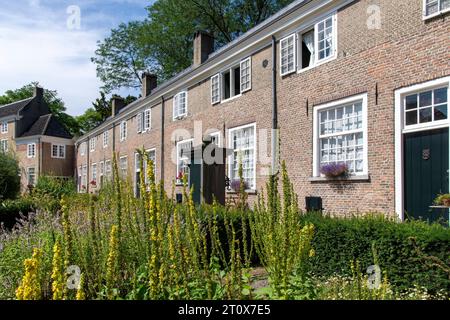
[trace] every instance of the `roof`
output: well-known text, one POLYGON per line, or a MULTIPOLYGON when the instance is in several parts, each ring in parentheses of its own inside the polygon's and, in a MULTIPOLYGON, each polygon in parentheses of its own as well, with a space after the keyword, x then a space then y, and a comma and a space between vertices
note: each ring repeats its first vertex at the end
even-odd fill
POLYGON ((41 135, 56 137, 68 139, 72 139, 73 138, 55 117, 55 116, 51 114, 47 114, 42 116, 32 125, 28 131, 21 135, 21 138, 34 136, 41 135))
POLYGON ((0 118, 9 116, 17 114, 20 110, 29 104, 34 98, 35 97, 31 97, 31 98, 26 99, 9 104, 1 106, 0 107, 0 118))

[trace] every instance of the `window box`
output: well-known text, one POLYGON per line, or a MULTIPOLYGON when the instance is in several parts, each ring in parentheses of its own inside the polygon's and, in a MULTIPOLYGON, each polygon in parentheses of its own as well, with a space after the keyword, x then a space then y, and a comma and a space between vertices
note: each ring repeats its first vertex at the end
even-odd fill
POLYGON ((326 177, 313 177, 309 178, 309 182, 314 183, 320 183, 341 182, 370 182, 371 178, 370 179, 370 175, 349 175, 351 176, 335 178, 331 179, 326 177))

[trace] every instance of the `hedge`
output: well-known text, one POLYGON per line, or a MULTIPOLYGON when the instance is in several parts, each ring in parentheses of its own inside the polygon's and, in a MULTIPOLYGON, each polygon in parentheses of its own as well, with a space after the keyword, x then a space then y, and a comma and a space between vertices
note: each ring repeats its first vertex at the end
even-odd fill
POLYGON ((382 270, 386 272, 390 283, 402 291, 417 285, 427 288, 431 294, 439 290, 444 290, 450 293, 450 275, 435 265, 430 264, 430 260, 425 257, 435 257, 442 261, 446 266, 450 268, 450 229, 437 224, 432 225, 418 221, 399 223, 380 216, 374 216, 347 218, 334 218, 323 216, 319 214, 310 213, 303 216, 302 221, 314 223, 316 230, 313 245, 316 255, 311 261, 311 269, 318 276, 351 275, 350 262, 355 259, 359 261, 362 268, 366 268, 374 264, 373 247, 378 257, 378 264, 382 270), (421 252, 416 252, 418 247, 421 252))
POLYGON ((22 198, 17 200, 6 200, 0 203, 0 225, 2 225, 7 229, 12 229, 17 222, 17 219, 21 219, 21 215, 26 216, 33 211, 33 203, 31 199, 26 198, 22 198))

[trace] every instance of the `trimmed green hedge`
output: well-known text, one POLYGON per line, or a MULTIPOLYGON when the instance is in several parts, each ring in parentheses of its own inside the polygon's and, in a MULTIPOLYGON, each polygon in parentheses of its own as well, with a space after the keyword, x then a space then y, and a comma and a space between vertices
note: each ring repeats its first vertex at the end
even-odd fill
POLYGON ((430 225, 424 222, 417 221, 402 223, 398 223, 379 216, 370 216, 362 218, 345 218, 340 219, 323 216, 319 214, 310 213, 303 216, 303 222, 312 222, 317 230, 312 244, 317 254, 311 261, 311 268, 317 276, 351 275, 350 262, 355 259, 359 260, 363 272, 374 263, 372 251, 373 245, 378 257, 378 263, 383 271, 387 272, 389 282, 400 290, 404 290, 412 287, 416 284, 426 288, 432 293, 440 290, 444 290, 450 293, 450 275, 439 268, 433 265, 416 250, 414 242, 424 255, 436 257, 450 267, 450 230, 437 224, 430 225))

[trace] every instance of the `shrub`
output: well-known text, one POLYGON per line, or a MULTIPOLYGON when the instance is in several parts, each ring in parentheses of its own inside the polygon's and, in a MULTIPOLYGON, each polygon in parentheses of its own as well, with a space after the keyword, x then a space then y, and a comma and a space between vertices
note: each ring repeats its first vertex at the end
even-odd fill
POLYGON ((0 222, 5 228, 10 229, 16 224, 17 219, 19 219, 23 216, 27 216, 31 212, 33 211, 33 203, 30 198, 26 197, 27 198, 23 198, 15 200, 7 200, 0 203, 0 222))
POLYGON ((424 259, 425 256, 438 258, 443 264, 450 265, 450 230, 437 224, 430 225, 424 222, 415 221, 403 223, 399 223, 379 215, 342 219, 333 218, 314 213, 310 213, 302 216, 302 221, 314 224, 316 231, 312 245, 317 254, 310 261, 312 269, 317 276, 331 277, 336 275, 343 276, 352 276, 349 263, 355 259, 359 260, 363 273, 369 266, 373 265, 372 246, 377 250, 378 262, 382 270, 386 272, 389 281, 397 290, 404 291, 416 286, 424 287, 432 294, 442 290, 450 293, 450 276, 442 269, 424 259), (418 250, 423 253, 423 257, 419 254, 418 250))
POLYGON ((8 153, 0 152, 0 200, 11 199, 15 199, 18 195, 20 191, 20 171, 18 162, 16 158, 12 155, 8 153))
POLYGON ((75 182, 71 179, 67 179, 49 176, 41 176, 38 180, 36 185, 32 191, 32 196, 34 200, 37 207, 41 209, 50 211, 55 212, 60 209, 60 203, 61 199, 65 196, 74 196, 76 193, 76 187, 75 182))

